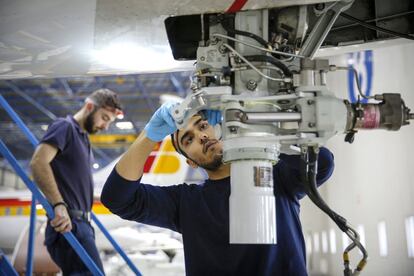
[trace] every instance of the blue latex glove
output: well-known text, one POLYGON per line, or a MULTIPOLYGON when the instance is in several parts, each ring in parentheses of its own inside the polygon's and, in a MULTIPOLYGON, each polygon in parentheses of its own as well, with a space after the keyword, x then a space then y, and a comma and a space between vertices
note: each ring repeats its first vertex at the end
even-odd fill
POLYGON ((153 141, 158 142, 163 140, 167 136, 173 133, 177 130, 174 120, 170 113, 173 107, 177 105, 177 102, 168 102, 159 107, 158 109, 151 118, 150 120, 144 128, 146 132, 146 136, 153 141))
POLYGON ((208 120, 208 122, 211 126, 215 126, 217 124, 221 123, 222 119, 222 115, 220 111, 216 110, 202 110, 201 112, 203 117, 208 120))

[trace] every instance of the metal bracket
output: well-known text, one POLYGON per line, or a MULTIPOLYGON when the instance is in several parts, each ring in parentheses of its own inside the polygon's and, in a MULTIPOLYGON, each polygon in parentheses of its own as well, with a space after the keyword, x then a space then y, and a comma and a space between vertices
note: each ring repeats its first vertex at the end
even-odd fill
POLYGON ((340 13, 346 10, 353 4, 354 0, 342 0, 332 4, 332 5, 328 7, 324 13, 319 19, 313 28, 300 51, 299 54, 300 55, 311 58, 312 59, 316 52, 319 48, 325 39, 327 35, 340 13))
POLYGON ((175 122, 178 129, 179 129, 186 125, 191 117, 198 113, 200 110, 207 109, 222 109, 221 106, 222 105, 221 98, 224 95, 231 95, 232 91, 232 88, 228 86, 221 86, 217 87, 205 87, 199 90, 194 93, 188 95, 180 105, 178 105, 172 109, 171 114, 175 122))

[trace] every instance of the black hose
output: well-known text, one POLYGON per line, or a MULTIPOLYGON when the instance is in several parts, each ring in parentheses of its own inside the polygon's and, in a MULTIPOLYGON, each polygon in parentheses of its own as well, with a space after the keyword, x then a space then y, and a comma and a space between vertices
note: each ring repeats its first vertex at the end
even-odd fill
POLYGON ((332 210, 321 197, 317 189, 317 184, 316 180, 318 155, 310 146, 308 150, 305 154, 302 154, 301 173, 302 181, 305 187, 305 191, 308 196, 315 205, 317 206, 331 218, 343 232, 348 231, 347 220, 332 210))
POLYGON ((366 28, 372 29, 381 32, 386 33, 390 35, 394 36, 411 40, 414 40, 414 36, 412 36, 405 34, 382 28, 372 24, 370 24, 361 20, 344 13, 340 13, 340 17, 341 16, 349 20, 353 21, 366 28))
POLYGON ((269 47, 269 42, 268 42, 261 37, 252 33, 238 30, 233 29, 226 27, 225 28, 229 35, 239 35, 249 37, 255 40, 263 46, 267 48, 269 47))
POLYGON ((286 77, 290 77, 292 76, 292 72, 289 69, 284 63, 277 59, 272 56, 262 55, 251 55, 249 56, 244 56, 248 61, 259 62, 267 62, 272 64, 278 68, 283 72, 286 77))
MULTIPOLYGON (((334 221, 341 230, 349 236, 353 243, 344 251, 344 255, 357 246, 363 254, 363 259, 359 263, 356 270, 361 271, 366 263, 368 257, 367 253, 365 249, 360 242, 358 237, 358 233, 349 226, 348 227, 346 219, 339 215, 331 209, 329 207, 321 197, 317 189, 317 184, 316 179, 318 154, 312 147, 308 147, 306 152, 302 153, 301 158, 301 177, 304 184, 306 193, 313 203, 314 203, 334 221), (349 232, 353 233, 351 236, 349 232)), ((352 275, 352 271, 349 266, 349 260, 344 257, 344 275, 347 276, 352 275)))

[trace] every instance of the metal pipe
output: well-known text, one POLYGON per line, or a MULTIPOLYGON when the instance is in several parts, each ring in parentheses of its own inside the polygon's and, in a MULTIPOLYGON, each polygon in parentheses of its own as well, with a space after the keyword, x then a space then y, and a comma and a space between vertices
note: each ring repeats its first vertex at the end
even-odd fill
POLYGON ((28 128, 25 124, 13 109, 4 98, 1 94, 0 97, 0 104, 5 110, 13 120, 24 133, 27 137, 32 145, 35 147, 38 145, 38 140, 28 128))
POLYGON ((298 54, 306 57, 313 58, 316 52, 325 39, 333 25, 340 13, 349 8, 352 4, 354 0, 340 0, 340 1, 333 3, 324 13, 319 19, 314 26, 311 32, 308 37, 305 41, 303 46, 298 54))
POLYGON ((132 262, 118 244, 112 237, 106 229, 102 224, 94 213, 90 213, 92 214, 92 218, 95 223, 102 232, 106 237, 115 249, 118 252, 128 265, 135 274, 136 275, 140 276, 142 275, 135 265, 132 262))
POLYGON ((34 99, 26 94, 22 91, 14 84, 8 81, 5 81, 5 84, 17 94, 22 97, 27 101, 34 106, 40 111, 48 117, 53 120, 54 120, 58 117, 55 115, 50 111, 46 108, 40 104, 34 99))
POLYGON ((248 112, 244 114, 246 115, 245 120, 242 119, 242 121, 247 123, 262 122, 284 122, 297 121, 301 120, 301 114, 299 113, 287 112, 248 112))
MULTIPOLYGON (((398 13, 393 15, 381 17, 376 18, 368 20, 362 20, 366 23, 376 22, 376 23, 387 20, 393 19, 399 17, 400 17, 414 13, 414 11, 407 11, 409 12, 398 13)), ((360 25, 357 23, 351 23, 353 24, 349 24, 332 28, 330 31, 337 31, 343 29, 358 26, 360 25)))
POLYGON ((315 71, 313 70, 302 70, 300 74, 300 85, 303 86, 315 86, 315 71))
POLYGON ((5 254, 4 253, 0 247, 0 275, 14 276, 18 276, 17 272, 16 271, 9 261, 5 254))
POLYGON ((29 238, 26 264, 26 276, 30 276, 32 275, 33 267, 33 260, 34 242, 35 238, 36 222, 36 199, 34 195, 32 193, 32 198, 30 214, 29 238))

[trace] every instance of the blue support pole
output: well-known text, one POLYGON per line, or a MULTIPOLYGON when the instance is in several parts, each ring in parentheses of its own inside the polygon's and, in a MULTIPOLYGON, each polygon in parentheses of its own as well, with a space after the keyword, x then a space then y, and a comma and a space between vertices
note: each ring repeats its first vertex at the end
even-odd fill
POLYGON ((29 235, 29 239, 27 255, 26 264, 26 276, 28 276, 32 275, 33 267, 33 262, 34 242, 35 238, 36 222, 36 199, 34 195, 32 195, 32 200, 31 205, 29 235))
POLYGON ((2 250, 0 248, 0 276, 18 276, 17 272, 8 260, 2 250))
POLYGON ((99 220, 93 212, 92 214, 92 218, 98 227, 110 242, 118 253, 119 253, 131 269, 135 274, 136 275, 140 276, 142 275, 136 267, 117 243, 112 237, 106 229, 99 220))
MULTIPOLYGON (((10 164, 26 185, 30 190, 35 198, 39 200, 40 204, 42 204, 47 213, 50 218, 54 218, 54 211, 51 205, 47 201, 46 199, 40 192, 24 171, 17 161, 0 138, 0 153, 8 160, 10 164)), ((63 234, 66 239, 94 276, 95 275, 104 275, 99 269, 94 262, 83 248, 71 231, 63 234)))

